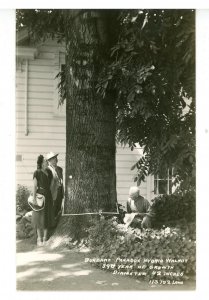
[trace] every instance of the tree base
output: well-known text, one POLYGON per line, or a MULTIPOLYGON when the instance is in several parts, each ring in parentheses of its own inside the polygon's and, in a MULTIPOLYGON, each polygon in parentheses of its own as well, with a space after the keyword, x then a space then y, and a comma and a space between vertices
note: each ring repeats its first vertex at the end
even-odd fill
POLYGON ((63 250, 61 249, 66 249, 68 245, 72 239, 69 233, 70 221, 68 217, 65 217, 61 216, 56 227, 50 234, 50 237, 46 243, 47 248, 48 248, 51 250, 58 249, 63 250))
POLYGON ((85 215, 83 216, 61 216, 58 221, 56 228, 50 233, 50 237, 46 243, 46 247, 51 250, 57 249, 62 250, 67 248, 70 249, 70 245, 75 241, 79 242, 88 235, 87 229, 89 228, 92 222, 93 218, 98 218, 98 216, 85 215))

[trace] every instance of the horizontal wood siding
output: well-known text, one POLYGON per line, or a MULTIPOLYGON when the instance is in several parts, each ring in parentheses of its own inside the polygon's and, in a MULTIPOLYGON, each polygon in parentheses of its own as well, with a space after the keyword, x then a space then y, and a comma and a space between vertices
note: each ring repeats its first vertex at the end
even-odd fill
POLYGON ((50 151, 58 152, 59 165, 65 169, 65 134, 66 130, 65 125, 65 118, 55 116, 53 111, 54 101, 54 80, 55 76, 54 71, 55 57, 55 53, 63 49, 55 43, 48 40, 47 45, 41 45, 38 47, 39 55, 37 59, 28 61, 28 136, 25 135, 25 93, 26 89, 25 82, 25 71, 26 65, 24 61, 20 70, 17 70, 16 81, 16 154, 22 155, 22 161, 16 161, 16 183, 23 184, 31 188, 32 186, 32 179, 33 173, 36 168, 36 162, 38 154, 45 154, 50 151))
MULTIPOLYGON (((25 185, 32 188, 32 177, 36 167, 36 159, 39 154, 45 154, 50 151, 58 152, 59 165, 65 170, 65 142, 66 126, 65 117, 60 117, 54 114, 54 80, 55 76, 54 71, 55 57, 55 53, 59 51, 64 51, 64 48, 57 45, 52 40, 38 47, 39 55, 36 59, 28 62, 28 135, 25 135, 25 93, 26 89, 25 82, 25 72, 26 64, 23 62, 21 70, 17 70, 16 81, 16 154, 21 155, 23 160, 16 162, 16 183, 25 185)), ((118 145, 117 147, 116 162, 117 186, 117 192, 118 202, 125 205, 128 196, 129 186, 136 185, 133 181, 135 170, 131 172, 131 167, 140 158, 140 148, 133 151, 126 147, 124 148, 118 145)), ((140 187, 142 195, 146 197, 147 188, 146 182, 140 187)))
MULTIPOLYGON (((136 183, 134 182, 134 178, 136 174, 136 170, 131 170, 131 168, 141 156, 141 152, 142 152, 141 148, 137 148, 132 151, 129 147, 122 147, 118 145, 117 147, 116 162, 117 185, 118 202, 125 206, 127 201, 128 197, 129 188, 132 186, 136 186, 136 183)), ((143 182, 140 187, 140 194, 146 198, 147 198, 147 186, 146 182, 143 182)))

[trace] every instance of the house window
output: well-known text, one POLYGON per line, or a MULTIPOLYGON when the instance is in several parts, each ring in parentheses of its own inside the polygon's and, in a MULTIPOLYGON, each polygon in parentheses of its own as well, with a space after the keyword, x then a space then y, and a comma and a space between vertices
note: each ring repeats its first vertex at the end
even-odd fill
POLYGON ((160 172, 159 174, 155 175, 154 176, 154 194, 157 195, 168 194, 172 194, 173 189, 172 188, 172 169, 167 169, 169 170, 165 170, 165 172, 160 172))

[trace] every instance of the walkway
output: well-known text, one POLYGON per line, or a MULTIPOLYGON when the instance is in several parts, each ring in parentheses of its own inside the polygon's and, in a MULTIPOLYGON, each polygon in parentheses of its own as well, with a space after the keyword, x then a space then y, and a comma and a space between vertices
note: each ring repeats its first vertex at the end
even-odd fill
MULTIPOLYGON (((155 286, 150 286, 142 281, 133 278, 117 275, 113 275, 112 273, 95 268, 90 264, 85 262, 85 257, 89 257, 88 253, 79 253, 74 250, 50 251, 42 247, 38 248, 27 240, 17 241, 17 290, 32 291, 100 291, 107 290, 105 291, 127 290, 131 291, 148 290, 155 290, 159 288, 155 286)), ((194 283, 188 283, 187 286, 178 286, 178 289, 184 290, 185 289, 189 290, 193 289, 194 283)), ((160 289, 167 289, 167 287, 162 287, 161 285, 160 289)), ((172 285, 171 289, 176 289, 176 287, 172 285)))

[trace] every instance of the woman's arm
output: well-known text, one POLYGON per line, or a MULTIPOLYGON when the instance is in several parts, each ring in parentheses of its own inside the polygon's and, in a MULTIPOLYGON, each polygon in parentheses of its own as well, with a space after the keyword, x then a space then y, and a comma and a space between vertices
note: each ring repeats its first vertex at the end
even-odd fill
POLYGON ((34 201, 36 197, 37 185, 37 180, 34 176, 33 183, 33 195, 34 201))

